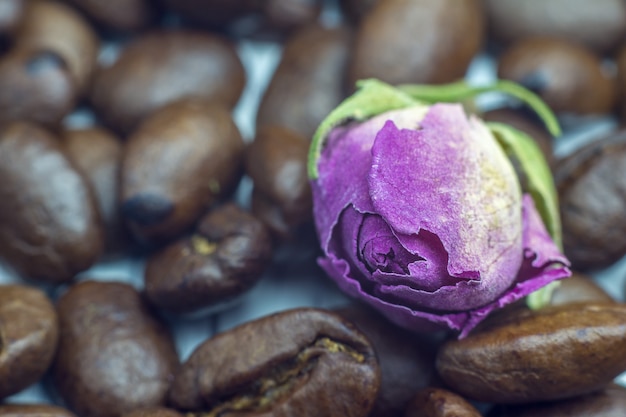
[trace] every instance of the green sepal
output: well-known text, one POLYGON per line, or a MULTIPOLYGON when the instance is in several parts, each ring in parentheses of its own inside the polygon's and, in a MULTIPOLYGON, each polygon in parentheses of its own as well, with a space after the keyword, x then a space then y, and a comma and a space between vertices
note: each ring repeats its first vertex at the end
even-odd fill
POLYGON ((404 108, 421 103, 407 94, 377 79, 369 79, 357 82, 358 91, 345 100, 324 119, 314 134, 308 156, 308 174, 310 179, 316 179, 318 175, 317 161, 321 153, 326 137, 333 128, 347 121, 362 121, 382 113, 393 110, 404 108))
POLYGON ((441 85, 428 85, 410 84, 397 86, 398 89, 406 93, 416 99, 430 104, 438 102, 459 102, 485 93, 496 92, 507 94, 521 101, 533 109, 541 119, 552 136, 557 137, 561 135, 561 130, 557 118, 548 106, 544 103, 540 97, 520 85, 510 81, 504 80, 499 80, 491 84, 483 86, 472 86, 463 81, 441 85))
POLYGON ((523 175, 522 188, 532 196, 536 207, 550 235, 559 248, 562 249, 562 235, 558 201, 558 197, 551 171, 542 152, 534 140, 526 134, 506 124, 493 122, 488 122, 487 125, 507 155, 520 169, 523 175))
MULTIPOLYGON (((526 134, 506 124, 492 122, 487 124, 502 148, 515 165, 523 172, 522 186, 523 190, 529 192, 542 219, 550 235, 557 246, 562 250, 562 241, 560 217, 558 206, 558 197, 551 172, 541 151, 533 139, 526 134)), ((526 305, 533 310, 542 308, 549 304, 554 291, 559 285, 558 281, 549 284, 530 294, 526 297, 526 305)))

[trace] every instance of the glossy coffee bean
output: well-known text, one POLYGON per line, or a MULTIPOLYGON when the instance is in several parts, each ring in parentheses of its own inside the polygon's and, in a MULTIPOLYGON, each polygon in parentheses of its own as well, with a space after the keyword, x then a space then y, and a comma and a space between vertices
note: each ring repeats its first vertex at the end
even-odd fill
POLYGON ((153 6, 149 0, 115 0, 103 2, 98 0, 70 0, 72 4, 78 8, 100 25, 108 29, 122 31, 133 31, 141 29, 147 26, 151 21, 155 13, 153 6))
POLYGON ((320 26, 310 26, 297 32, 286 42, 280 62, 262 98, 257 116, 257 126, 278 125, 288 128, 310 139, 320 123, 346 96, 345 78, 351 38, 348 30, 344 28, 327 29, 320 26))
POLYGON ((381 383, 379 393, 369 417, 389 417, 403 414, 409 402, 416 392, 430 385, 435 377, 435 342, 426 337, 410 333, 394 325, 374 311, 364 306, 354 304, 335 311, 358 327, 370 341, 377 355, 381 372, 381 383))
POLYGON ((122 417, 184 417, 184 415, 173 409, 162 407, 151 407, 147 408, 141 408, 122 415, 122 417))
POLYGON ((614 303, 574 303, 566 305, 549 307, 534 311, 520 310, 488 319, 465 339, 449 341, 440 348, 437 359, 437 369, 444 382, 455 391, 471 399, 496 403, 527 403, 563 399, 593 392, 603 388, 626 369, 626 305, 614 303))
POLYGON ((392 84, 411 83, 440 83, 451 82, 463 78, 470 62, 482 47, 484 32, 484 18, 481 0, 471 0, 460 3, 454 0, 437 1, 423 0, 387 0, 377 2, 361 22, 357 34, 350 66, 349 81, 351 86, 359 79, 376 78, 392 84))
POLYGON ((513 45, 501 55, 498 65, 498 77, 519 83, 535 92, 556 112, 569 112, 579 114, 611 113, 616 101, 614 77, 602 66, 600 58, 582 46, 561 39, 544 37, 524 39, 513 45))
POLYGON ((538 416, 545 417, 623 417, 626 411, 626 388, 614 384, 612 384, 600 391, 590 394, 560 401, 518 406, 508 406, 497 409, 491 414, 488 415, 491 417, 534 417, 538 416))
POLYGON ((70 159, 84 176, 94 193, 101 218, 105 227, 106 239, 106 250, 110 252, 121 249, 128 244, 128 234, 124 227, 119 208, 119 178, 123 148, 120 140, 107 130, 96 127, 90 128, 66 130, 62 135, 62 144, 70 159))
POLYGON ((301 225, 312 221, 312 196, 307 171, 307 161, 309 142, 306 138, 286 128, 278 126, 267 126, 259 129, 254 140, 247 148, 245 154, 245 171, 253 181, 252 210, 263 222, 269 226, 273 233, 281 239, 294 238, 301 225))
POLYGON ((16 122, 6 125, 0 129, 0 180, 0 254, 19 274, 25 278, 57 283, 70 281, 78 273, 90 267, 98 258, 102 251, 104 238, 99 216, 91 190, 82 176, 70 161, 56 136, 32 124, 16 122))
POLYGON ((592 280, 592 278, 581 273, 573 272, 569 278, 559 281, 559 285, 553 292, 550 302, 551 305, 562 305, 580 302, 614 302, 613 298, 603 289, 592 280))
POLYGON ((0 285, 0 400, 16 393, 40 380, 49 367, 55 354, 58 340, 58 323, 56 313, 51 302, 43 292, 33 287, 17 285, 0 285))
POLYGON ((169 398, 172 404, 178 409, 223 416, 242 414, 250 416, 266 416, 273 415, 305 417, 310 416, 367 416, 376 396, 380 380, 380 375, 374 351, 365 337, 350 324, 335 314, 318 309, 295 309, 257 319, 215 336, 198 346, 176 375, 169 398))
POLYGON ((237 102, 245 85, 245 71, 232 43, 221 38, 205 32, 182 31, 155 32, 139 36, 123 49, 118 59, 110 66, 101 70, 95 78, 91 96, 91 100, 98 116, 112 128, 128 134, 148 115, 167 104, 186 97, 195 97, 220 102, 229 107, 233 107, 237 102))
POLYGON ((584 0, 486 0, 485 4, 491 30, 498 40, 508 43, 535 36, 552 36, 587 46, 599 52, 605 52, 615 47, 623 38, 626 33, 626 4, 620 0, 599 0, 592 4, 584 0))
POLYGON ((78 88, 63 58, 54 52, 39 51, 33 48, 15 48, 0 58, 0 123, 6 123, 12 121, 29 121, 49 126, 56 126, 72 111, 78 99, 78 88))
POLYGON ((82 417, 115 417, 138 408, 163 405, 174 372, 179 363, 173 341, 166 328, 150 311, 138 292, 125 283, 86 281, 72 286, 59 300, 57 305, 60 327, 59 347, 53 368, 55 388, 69 407, 82 417))
POLYGON ((0 406, 0 417, 76 417, 73 413, 66 409, 58 406, 47 404, 5 404, 0 406))
POLYGON ((480 412, 471 404, 459 395, 445 389, 428 387, 418 392, 411 401, 406 410, 405 417, 481 417, 480 412))
POLYGON ((153 304, 162 309, 180 313, 196 312, 200 309, 228 301, 250 289, 258 280, 270 261, 272 252, 270 235, 266 227, 256 218, 233 204, 228 204, 212 211, 202 218, 194 234, 190 237, 177 241, 151 256, 148 260, 144 279, 146 295, 153 304))
POLYGON ((75 86, 80 94, 84 93, 90 82, 96 67, 96 63, 99 50, 99 40, 96 34, 84 18, 70 6, 56 1, 48 0, 36 0, 28 2, 23 18, 15 35, 16 47, 55 54, 60 58, 71 75, 75 86))
POLYGON ((222 105, 193 100, 183 100, 167 106, 146 119, 128 140, 122 162, 121 189, 122 212, 134 235, 141 241, 165 241, 179 236, 186 230, 191 227, 212 203, 231 192, 241 177, 244 142, 228 110, 222 105))
POLYGON ((626 254, 626 176, 616 174, 626 172, 626 132, 618 132, 582 147, 560 163, 555 172, 555 181, 558 186, 565 253, 571 261, 574 268, 581 270, 598 269, 612 264, 626 254))

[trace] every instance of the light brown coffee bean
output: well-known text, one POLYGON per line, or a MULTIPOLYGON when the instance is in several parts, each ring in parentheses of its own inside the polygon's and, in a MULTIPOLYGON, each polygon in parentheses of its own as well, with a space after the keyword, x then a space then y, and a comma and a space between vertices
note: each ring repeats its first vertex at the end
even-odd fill
POLYGON ((14 122, 0 128, 0 180, 0 254, 22 277, 54 283, 71 281, 76 274, 88 268, 95 263, 103 250, 104 234, 92 192, 85 180, 71 162, 62 148, 57 137, 33 124, 14 122))
POLYGON ((460 396, 450 391, 440 388, 429 387, 418 392, 412 399, 406 410, 405 417, 481 417, 480 412, 470 403, 460 396))
MULTIPOLYGON (((33 287, 17 285, 0 285, 0 400, 18 392, 41 379, 51 364, 56 350, 58 339, 58 324, 56 312, 52 303, 42 291, 33 287)), ((4 415, 2 410, 0 405, 0 416, 4 415)))
POLYGON ((589 50, 575 43, 555 38, 538 37, 524 39, 513 45, 501 55, 498 65, 498 77, 519 83, 535 92, 556 112, 569 112, 579 114, 610 113, 616 104, 615 81, 611 73, 603 68, 600 58, 589 50))
POLYGON ((57 305, 60 327, 59 349, 53 367, 53 377, 55 388, 69 407, 82 417, 117 417, 124 413, 140 408, 164 405, 166 394, 178 363, 178 359, 173 340, 165 327, 151 312, 138 292, 126 283, 84 281, 73 286, 60 298, 57 305))
POLYGON ((347 67, 351 39, 350 32, 345 28, 326 29, 320 26, 311 26, 294 33, 285 45, 281 60, 262 98, 257 116, 257 126, 279 125, 290 129, 310 139, 321 122, 346 96, 347 92, 344 75, 347 67))
POLYGON ((443 0, 434 2, 429 0, 387 0, 377 2, 361 22, 357 33, 348 78, 351 86, 359 79, 376 78, 392 84, 413 83, 442 83, 456 81, 464 76, 470 62, 482 47, 484 35, 484 15, 481 1, 471 0, 460 2, 453 0, 443 0))
POLYGON ((626 388, 615 384, 611 384, 606 388, 600 391, 594 393, 565 400, 528 405, 510 406, 505 406, 497 408, 494 412, 489 414, 489 417, 534 417, 538 416, 545 417, 623 417, 626 410, 626 388))
POLYGON ((91 98, 97 114, 110 127, 126 134, 130 133, 145 117, 167 104, 188 97, 218 101, 229 107, 233 107, 237 102, 243 90, 245 82, 245 74, 243 66, 232 43, 220 37, 206 33, 180 30, 181 31, 154 32, 137 37, 124 48, 116 62, 99 72, 94 81, 91 98))
POLYGON ((140 241, 149 242, 167 241, 177 237, 192 226, 212 203, 233 191, 241 177, 244 142, 227 108, 218 104, 189 99, 172 103, 146 119, 128 140, 122 162, 121 185, 121 202, 122 212, 132 232, 140 241))
POLYGON ((499 403, 526 403, 561 399, 589 393, 601 389, 626 369, 626 305, 614 303, 575 303, 561 306, 547 307, 536 311, 518 310, 509 315, 500 315, 480 326, 466 338, 462 340, 449 341, 440 348, 437 359, 437 370, 447 385, 460 394, 481 401, 499 403))
POLYGON ((281 240, 287 240, 295 238, 303 225, 312 221, 312 196, 307 171, 307 161, 309 142, 306 138, 289 129, 278 126, 268 126, 258 129, 255 139, 247 148, 245 154, 245 170, 253 181, 252 210, 271 230, 281 240))
POLYGON ((110 252, 119 251, 128 245, 129 236, 122 220, 119 208, 119 179, 123 149, 121 141, 110 132, 102 128, 94 127, 90 128, 66 130, 62 135, 62 144, 71 160, 82 173, 93 191, 105 229, 106 239, 106 250, 110 252))
POLYGON ((621 41, 626 33, 626 4, 620 0, 602 0, 596 1, 592 4, 585 0, 486 0, 485 4, 491 30, 498 40, 508 43, 534 36, 551 36, 578 43, 591 48, 599 52, 605 52, 612 49, 621 41))

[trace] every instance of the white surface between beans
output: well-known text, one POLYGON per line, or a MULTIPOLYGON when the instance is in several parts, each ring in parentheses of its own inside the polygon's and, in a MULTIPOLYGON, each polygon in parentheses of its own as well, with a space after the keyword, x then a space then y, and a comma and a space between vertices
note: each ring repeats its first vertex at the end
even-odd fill
MULTIPOLYGON (((299 258, 277 254, 277 258, 290 261, 272 266, 254 288, 224 310, 209 317, 192 319, 170 319, 180 357, 185 360, 196 346, 216 332, 224 331, 244 322, 278 311, 301 306, 332 307, 345 303, 346 298, 318 268, 313 258, 316 248, 302 246, 299 258)), ((234 117, 244 137, 249 141, 253 137, 256 113, 260 98, 280 58, 281 46, 270 42, 242 41, 237 47, 247 72, 247 85, 240 101, 234 112, 234 117)), ((142 285, 143 259, 118 259, 100 263, 81 274, 78 279, 114 280, 129 283, 139 289, 142 285)), ((580 145, 600 136, 615 126, 615 122, 608 118, 576 120, 573 131, 556 142, 555 153, 559 156, 565 155, 580 145)), ((612 267, 592 274, 595 280, 615 298, 623 301, 626 276, 626 257, 612 267)), ((483 84, 495 79, 495 62, 489 57, 481 54, 473 61, 467 76, 472 83, 483 84)), ((43 383, 39 383, 6 400, 18 403, 52 401, 43 383)), ((67 125, 89 125, 91 118, 88 111, 80 110, 68 117, 67 125)), ((106 62, 114 59, 117 49, 116 45, 108 45, 103 48, 101 59, 106 62)), ((0 269, 0 284, 13 283, 22 281, 4 269, 0 269)), ((321 16, 324 22, 331 25, 338 21, 336 10, 331 7, 321 16)), ((242 204, 246 204, 250 183, 244 180, 237 194, 242 204)), ((489 95, 480 99, 479 104, 489 107, 502 98, 496 95, 489 95)), ((47 292, 54 298, 65 289, 48 287, 47 292)), ((617 378, 617 382, 626 386, 626 373, 617 378)), ((564 120, 570 126, 572 121, 564 120)))

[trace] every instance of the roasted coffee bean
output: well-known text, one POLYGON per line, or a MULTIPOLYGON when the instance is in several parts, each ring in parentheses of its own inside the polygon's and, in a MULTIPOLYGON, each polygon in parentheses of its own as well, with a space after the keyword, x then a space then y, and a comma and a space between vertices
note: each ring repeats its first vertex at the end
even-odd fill
POLYGON ((144 408, 138 409, 128 413, 122 415, 122 417, 184 417, 182 414, 175 410, 169 408, 161 407, 152 407, 150 408, 144 408))
POLYGON ((573 267, 579 270, 595 269, 605 267, 615 262, 626 254, 626 176, 618 174, 626 172, 626 132, 622 131, 593 142, 577 151, 559 164, 555 172, 555 181, 558 186, 565 253, 572 263, 573 267))
POLYGON ((613 48, 621 41, 626 33, 626 4, 620 0, 601 0, 591 3, 585 0, 486 0, 485 4, 491 30, 497 39, 504 42, 512 42, 534 36, 552 36, 585 45, 599 52, 604 52, 613 48))
POLYGON ((62 136, 62 144, 72 162, 77 166, 93 190, 102 220, 105 226, 106 240, 106 248, 109 252, 119 250, 127 246, 129 237, 123 223, 119 209, 119 178, 122 155, 122 142, 110 132, 104 129, 95 127, 93 128, 66 130, 62 136))
POLYGON ((70 0, 74 5, 99 24, 108 29, 123 31, 133 31, 141 29, 148 25, 153 18, 155 13, 149 0, 115 0, 111 1, 89 0, 70 0))
POLYGON ((50 126, 58 125, 64 117, 72 111, 78 98, 78 88, 64 61, 58 54, 51 52, 44 52, 27 48, 15 48, 0 58, 0 124, 12 121, 29 121, 50 126))
POLYGON ((210 212, 200 221, 195 233, 191 237, 183 239, 168 246, 150 257, 146 266, 145 279, 145 289, 148 299, 155 305, 165 310, 181 313, 195 312, 203 308, 226 302, 248 290, 256 283, 271 260, 271 240, 268 230, 259 220, 233 204, 229 204, 210 212))
POLYGON ((600 390, 626 369, 626 305, 614 303, 574 303, 560 306, 548 307, 535 311, 517 310, 508 315, 499 315, 492 320, 488 319, 465 339, 446 342, 438 352, 437 369, 444 382, 455 391, 471 399, 497 403, 527 403, 568 398, 600 390))
POLYGON ((606 388, 600 391, 587 395, 560 401, 529 405, 511 406, 498 407, 488 416, 493 417, 594 417, 624 417, 626 410, 626 388, 620 386, 615 384, 611 384, 606 388))
POLYGON ((115 63, 99 72, 94 81, 91 99, 97 113, 109 126, 126 134, 132 131, 142 119, 162 106, 186 97, 195 97, 220 102, 232 108, 237 102, 245 85, 245 71, 233 44, 222 38, 203 32, 181 31, 155 32, 137 37, 125 48, 115 63))
POLYGON ((39 380, 48 369, 52 361, 56 350, 58 339, 58 323, 56 313, 51 302, 43 292, 33 287, 17 285, 0 285, 0 400, 18 392, 39 380))
POLYGON ((561 305, 579 302, 614 302, 613 298, 589 277, 580 273, 573 272, 572 276, 566 279, 559 281, 559 285, 553 292, 550 302, 551 305, 561 305))
POLYGON ((252 210, 264 223, 268 225, 275 235, 284 240, 294 237, 301 225, 312 221, 312 196, 307 171, 307 161, 309 142, 306 138, 286 128, 277 126, 267 126, 259 129, 253 142, 246 150, 245 159, 245 170, 252 180, 254 185, 252 197, 252 210))
POLYGON ((584 47, 565 40, 544 37, 525 39, 513 45, 501 55, 498 65, 498 77, 519 83, 535 92, 556 112, 568 112, 580 114, 609 113, 616 104, 615 81, 608 71, 603 68, 600 59, 584 47))
POLYGON ((215 336, 198 346, 176 375, 169 397, 175 408, 188 411, 192 414, 229 417, 240 414, 252 416, 276 415, 305 417, 310 416, 366 416, 374 403, 380 382, 380 373, 374 352, 367 339, 348 322, 336 315, 322 310, 304 308, 282 312, 249 322, 215 336))
POLYGON ((99 41, 97 35, 81 15, 68 5, 50 0, 36 0, 28 2, 23 18, 15 35, 16 48, 20 48, 51 53, 57 55, 67 67, 77 88, 80 93, 84 92, 91 80, 96 66, 96 62, 99 49, 99 41))
POLYGON ((179 362, 172 338, 165 327, 149 310, 137 291, 125 283, 85 281, 73 286, 59 298, 57 307, 60 326, 59 348, 53 369, 55 388, 69 407, 82 417, 115 417, 139 408, 163 405, 174 372, 179 362))
POLYGON ((390 323, 376 312, 364 306, 355 304, 335 311, 340 315, 356 325, 370 341, 377 355, 381 372, 381 383, 379 393, 369 417, 390 417, 403 414, 409 402, 417 391, 430 385, 435 377, 435 341, 423 336, 412 334, 390 323))
POLYGON ((5 404, 0 406, 0 417, 76 417, 73 413, 68 410, 57 406, 46 404, 5 404))
POLYGON ((144 121, 128 140, 122 162, 121 193, 122 212, 133 233, 142 241, 161 241, 175 238, 192 226, 212 203, 231 192, 237 184, 242 174, 244 142, 228 110, 221 105, 194 100, 184 100, 173 103, 158 111, 144 121))
POLYGON ((82 176, 72 164, 62 148, 57 137, 32 124, 13 122, 0 129, 0 217, 0 254, 22 277, 54 283, 70 281, 77 273, 90 267, 98 258, 102 250, 104 237, 98 213, 91 190, 82 176))
POLYGON ((278 125, 286 127, 310 139, 326 115, 345 98, 347 92, 343 75, 346 71, 350 44, 350 34, 346 28, 325 29, 319 26, 310 26, 296 33, 286 43, 281 60, 260 103, 257 119, 257 126, 278 125))
POLYGON ((486 112, 481 115, 482 119, 489 122, 505 123, 525 133, 533 139, 541 150, 549 166, 553 167, 556 162, 553 151, 552 138, 547 130, 539 123, 537 123, 523 113, 512 109, 503 108, 486 112))
POLYGON ((481 417, 480 413, 474 406, 458 395, 450 391, 444 389, 443 388, 426 388, 420 391, 414 396, 406 410, 405 417, 481 417))
POLYGON ((377 2, 360 23, 350 67, 349 81, 352 86, 357 80, 375 77, 391 84, 412 83, 442 83, 455 81, 464 76, 470 62, 482 47, 484 35, 484 18, 481 0, 469 0, 461 2, 453 0, 443 0, 434 2, 429 0, 387 0, 377 2))

